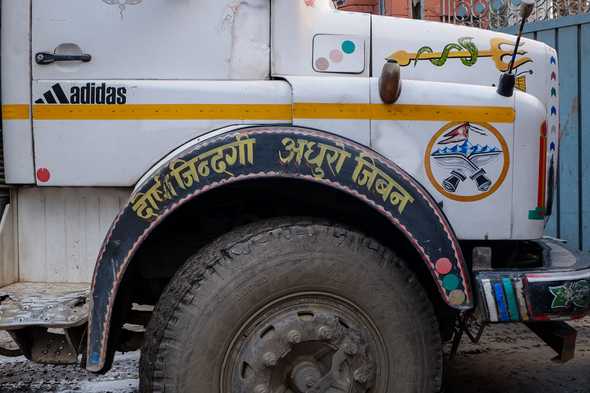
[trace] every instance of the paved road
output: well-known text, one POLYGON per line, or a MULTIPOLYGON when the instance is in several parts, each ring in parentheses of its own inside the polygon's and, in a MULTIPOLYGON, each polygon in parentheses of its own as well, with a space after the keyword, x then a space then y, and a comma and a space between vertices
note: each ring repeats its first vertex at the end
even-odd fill
MULTIPOLYGON (((523 326, 498 326, 490 327, 478 345, 465 344, 449 370, 448 393, 590 393, 590 320, 574 324, 579 330, 577 355, 576 359, 564 365, 556 364, 549 360, 555 355, 536 336, 523 326)), ((0 358, 0 393, 39 393, 43 392, 62 393, 137 393, 137 353, 119 356, 112 371, 105 376, 95 376, 77 368, 54 366, 40 366, 29 363, 20 358, 12 359, 0 358)))

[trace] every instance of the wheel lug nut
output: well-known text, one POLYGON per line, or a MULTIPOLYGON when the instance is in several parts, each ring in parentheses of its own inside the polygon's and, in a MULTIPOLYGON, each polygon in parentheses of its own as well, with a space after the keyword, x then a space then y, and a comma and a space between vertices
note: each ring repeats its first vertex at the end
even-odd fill
POLYGON ((292 344, 296 344, 300 343, 302 338, 300 332, 296 330, 291 330, 288 334, 287 336, 288 342, 292 344))
POLYGON ((366 370, 362 368, 358 368, 360 369, 355 370, 353 374, 353 377, 356 382, 363 384, 367 382, 369 377, 369 376, 366 370))
POLYGON ((278 361, 277 357, 274 353, 270 352, 268 352, 263 355, 263 360, 266 367, 275 367, 278 361))
POLYGON ((269 389, 264 385, 257 385, 254 389, 254 393, 269 393, 269 389))
POLYGON ((348 342, 350 343, 346 343, 343 348, 345 353, 348 355, 352 356, 357 354, 358 352, 358 346, 354 343, 348 342))
POLYGON ((329 340, 333 338, 333 332, 330 328, 326 326, 323 326, 319 328, 318 331, 320 338, 325 340, 329 340))

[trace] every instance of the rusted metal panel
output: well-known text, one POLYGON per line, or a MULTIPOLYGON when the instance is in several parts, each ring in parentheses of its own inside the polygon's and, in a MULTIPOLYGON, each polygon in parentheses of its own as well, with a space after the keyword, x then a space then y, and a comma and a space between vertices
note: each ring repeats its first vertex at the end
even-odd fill
POLYGON ((79 326, 87 321, 89 309, 88 302, 89 284, 17 283, 0 289, 0 329, 11 330, 32 326, 64 328, 79 326))

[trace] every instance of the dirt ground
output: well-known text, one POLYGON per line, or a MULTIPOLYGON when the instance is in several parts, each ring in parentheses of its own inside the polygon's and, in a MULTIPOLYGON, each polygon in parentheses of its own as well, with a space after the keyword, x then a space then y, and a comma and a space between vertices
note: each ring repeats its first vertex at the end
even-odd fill
MULTIPOLYGON (((557 364, 551 361, 555 354, 524 326, 497 325, 487 329, 480 343, 476 345, 464 343, 457 357, 449 369, 447 393, 590 393, 590 318, 584 321, 571 324, 578 329, 578 341, 576 359, 565 364, 557 364)), ((0 393, 27 393, 31 392, 74 393, 137 393, 137 373, 138 353, 132 353, 118 356, 114 369, 104 376, 96 376, 74 367, 50 366, 33 365, 21 358, 8 359, 0 356, 0 393)))

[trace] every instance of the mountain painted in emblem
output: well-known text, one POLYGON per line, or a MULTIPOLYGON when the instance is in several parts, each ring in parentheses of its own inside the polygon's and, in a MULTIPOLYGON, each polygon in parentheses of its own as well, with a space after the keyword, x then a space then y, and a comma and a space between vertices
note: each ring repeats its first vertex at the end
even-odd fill
POLYGON ((474 145, 467 140, 465 140, 462 144, 458 144, 451 147, 443 147, 439 148, 432 153, 432 156, 438 156, 453 155, 460 154, 467 157, 480 154, 501 153, 502 151, 496 147, 487 145, 483 145, 478 144, 474 145))

